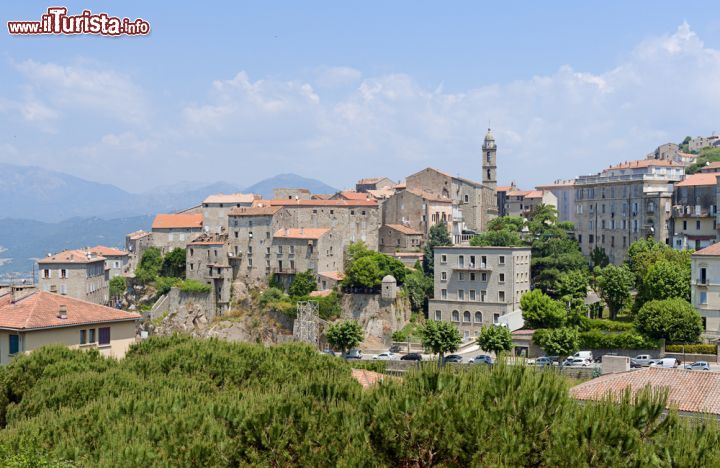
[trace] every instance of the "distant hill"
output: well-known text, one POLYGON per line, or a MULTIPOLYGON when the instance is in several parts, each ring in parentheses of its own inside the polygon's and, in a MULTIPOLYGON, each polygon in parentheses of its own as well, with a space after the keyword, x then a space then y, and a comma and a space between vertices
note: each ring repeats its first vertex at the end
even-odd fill
POLYGON ((316 179, 307 178, 291 173, 278 175, 261 181, 246 188, 243 192, 259 194, 264 198, 272 198, 273 194, 272 192, 274 188, 306 188, 312 193, 332 194, 338 190, 316 179))
POLYGON ((124 240, 127 233, 140 229, 149 230, 153 217, 148 215, 134 217, 111 219, 89 218, 80 219, 76 218, 57 223, 52 223, 23 219, 14 219, 10 218, 0 219, 0 279, 11 272, 30 272, 36 258, 65 249, 95 246, 99 244, 114 247, 124 247, 124 240))

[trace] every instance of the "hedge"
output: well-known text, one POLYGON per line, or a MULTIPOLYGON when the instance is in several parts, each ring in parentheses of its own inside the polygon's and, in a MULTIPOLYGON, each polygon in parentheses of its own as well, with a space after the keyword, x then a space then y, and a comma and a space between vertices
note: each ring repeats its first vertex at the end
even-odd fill
POLYGON ((622 331, 629 331, 634 329, 634 324, 631 322, 622 322, 613 320, 605 319, 588 319, 587 322, 590 330, 622 331))
POLYGON ((618 333, 605 333, 599 330, 592 330, 580 333, 580 341, 582 349, 650 349, 659 348, 659 343, 636 332, 629 331, 618 333))
POLYGON ((695 354, 717 354, 717 346, 710 344, 700 344, 680 345, 675 344, 671 345, 667 345, 665 349, 666 352, 678 353, 682 353, 684 348, 684 353, 695 354))

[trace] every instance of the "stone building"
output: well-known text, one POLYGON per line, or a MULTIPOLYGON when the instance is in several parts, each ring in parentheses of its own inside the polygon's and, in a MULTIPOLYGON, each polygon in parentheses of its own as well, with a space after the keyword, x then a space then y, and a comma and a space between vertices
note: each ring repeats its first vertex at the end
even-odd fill
POLYGON ((551 206, 557 208, 557 197, 551 191, 545 190, 534 190, 528 191, 518 190, 514 190, 506 193, 506 203, 504 213, 509 216, 528 217, 534 209, 541 205, 551 206))
POLYGON ((282 228, 274 233, 271 251, 272 272, 276 277, 287 289, 296 273, 310 271, 317 276, 321 272, 335 272, 343 270, 343 240, 331 228, 282 228))
POLYGON ((340 191, 333 195, 330 199, 337 200, 347 200, 351 201, 364 200, 374 200, 375 198, 368 192, 344 191, 340 191))
POLYGON ((720 136, 713 135, 708 137, 696 137, 691 139, 688 144, 688 151, 698 151, 704 148, 709 147, 720 146, 720 136))
POLYGON ((502 322, 503 317, 519 311, 521 295, 530 290, 530 271, 531 251, 530 247, 487 247, 451 246, 449 247, 436 247, 434 251, 434 297, 429 302, 428 309, 429 319, 448 321, 456 324, 466 340, 476 336, 483 325, 490 325, 502 322))
POLYGON ((378 177, 374 178, 368 178, 360 179, 356 184, 356 192, 366 192, 370 190, 378 190, 391 188, 395 186, 395 182, 390 179, 386 177, 378 177))
POLYGON ((187 245, 186 254, 186 278, 195 280, 213 286, 213 301, 217 310, 221 314, 228 310, 231 298, 231 290, 234 277, 228 254, 229 248, 227 234, 202 234, 187 245))
POLYGON ((38 291, 16 298, 13 292, 0 296, 0 365, 7 365, 15 356, 27 353, 46 345, 59 344, 75 349, 96 349, 101 355, 117 358, 123 358, 132 343, 136 342, 136 323, 141 317, 140 315, 88 302, 68 296, 64 296, 43 291, 38 291))
POLYGON ((453 223, 453 202, 445 196, 415 188, 410 188, 397 192, 382 203, 382 226, 397 225, 403 226, 412 231, 422 233, 425 239, 428 235, 431 227, 442 222, 446 222, 451 234, 453 223))
POLYGON ((482 168, 482 183, 458 176, 454 176, 432 168, 428 168, 407 177, 405 183, 408 191, 413 189, 435 194, 442 198, 451 200, 458 208, 463 222, 467 229, 473 232, 480 232, 484 230, 490 220, 498 216, 497 196, 496 191, 497 185, 496 146, 493 134, 489 129, 483 144, 482 168))
POLYGON ((127 251, 103 246, 96 246, 85 250, 95 255, 100 256, 105 258, 105 267, 109 275, 109 280, 117 276, 123 275, 128 272, 129 255, 127 251))
POLYGON ((696 173, 679 182, 674 185, 672 213, 670 228, 672 246, 679 250, 691 249, 698 250, 715 243, 717 235, 716 227, 717 201, 716 189, 717 185, 717 173, 696 173))
POLYGON ((563 222, 570 222, 575 223, 575 181, 571 179, 572 180, 557 180, 551 184, 539 186, 535 189, 551 193, 556 197, 555 205, 558 212, 558 221, 563 222))
POLYGON ((140 230, 127 234, 125 241, 126 250, 128 253, 128 263, 126 267, 128 274, 133 274, 142 257, 143 252, 149 247, 153 245, 152 237, 151 233, 140 230))
POLYGON ((303 200, 307 200, 312 198, 311 192, 305 188, 274 188, 273 191, 273 198, 280 200, 293 200, 298 199, 303 200))
POLYGON ((714 341, 720 340, 720 243, 716 243, 695 252, 691 255, 691 303, 698 311, 702 318, 704 332, 706 336, 714 341))
POLYGON ((56 293, 96 304, 107 304, 109 299, 109 290, 108 285, 109 277, 105 267, 105 258, 83 250, 66 250, 38 260, 39 278, 38 286, 41 291, 56 293))
POLYGON ((235 208, 252 206, 256 196, 252 194, 234 193, 236 194, 217 194, 208 196, 201 204, 202 221, 204 230, 211 233, 221 233, 227 228, 228 214, 231 209, 235 208))
POLYGON ((423 246, 423 241, 424 233, 413 229, 407 226, 399 224, 387 224, 380 227, 379 233, 380 243, 379 248, 381 253, 392 254, 399 252, 417 252, 421 250, 423 246))
POLYGON ((190 214, 157 214, 152 224, 152 238, 153 246, 157 247, 164 253, 169 252, 176 248, 185 248, 188 243, 192 241, 203 232, 203 215, 198 213, 190 214))
POLYGON ((683 167, 670 161, 646 159, 622 163, 610 167, 595 175, 581 176, 575 179, 576 214, 575 233, 584 255, 589 255, 595 247, 603 248, 612 263, 619 264, 625 260, 628 248, 632 242, 642 238, 653 237, 656 241, 670 244, 670 232, 669 228, 672 202, 673 184, 682 180, 684 176, 683 167))
POLYGON ((507 215, 505 210, 507 201, 507 193, 518 190, 514 182, 507 186, 498 186, 496 190, 497 201, 498 211, 498 216, 502 217, 507 215))

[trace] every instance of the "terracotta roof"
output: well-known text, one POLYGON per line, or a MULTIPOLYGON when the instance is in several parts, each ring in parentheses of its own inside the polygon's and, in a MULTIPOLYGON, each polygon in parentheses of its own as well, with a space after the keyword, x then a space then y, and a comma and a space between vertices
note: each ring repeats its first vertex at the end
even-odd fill
POLYGON ((696 158, 700 155, 690 153, 678 152, 678 155, 682 157, 689 158, 696 158))
POLYGON ((235 193, 233 194, 215 194, 209 196, 202 202, 206 204, 211 203, 243 204, 249 204, 253 202, 255 198, 254 194, 235 193))
POLYGON ((90 252, 104 257, 111 256, 127 256, 129 252, 122 250, 104 246, 95 246, 95 247, 87 249, 90 252))
POLYGON ((513 186, 498 186, 496 189, 497 192, 505 192, 509 191, 512 187, 513 186))
POLYGON ((129 239, 134 240, 135 240, 151 235, 149 234, 151 233, 140 230, 128 234, 129 239))
POLYGON ((279 206, 261 206, 257 205, 250 207, 240 207, 232 208, 229 212, 229 216, 272 216, 283 208, 279 206))
POLYGON ((11 293, 0 297, 0 328, 5 328, 19 330, 26 330, 72 326, 87 324, 137 320, 142 317, 138 314, 132 313, 84 301, 67 296, 42 291, 38 291, 24 297, 13 303, 11 293), (65 305, 67 309, 67 319, 62 319, 57 316, 61 305, 65 305))
POLYGON ((345 278, 345 274, 343 272, 335 271, 327 271, 325 272, 319 272, 317 276, 321 276, 332 279, 336 281, 341 281, 345 278))
POLYGON ((532 192, 529 191, 515 190, 513 191, 511 191, 506 194, 508 196, 520 196, 524 197, 528 194, 532 192))
POLYGON ((188 245, 224 245, 225 243, 224 241, 216 240, 196 240, 194 241, 189 243, 188 245))
POLYGON ((353 191, 342 191, 337 194, 345 200, 366 200, 373 198, 366 193, 357 192, 353 191))
POLYGON ((602 400, 608 397, 620 397, 626 388, 630 388, 633 394, 647 386, 659 389, 668 388, 668 406, 675 406, 679 411, 697 413, 707 413, 720 415, 720 373, 687 370, 649 367, 631 371, 604 375, 574 387, 570 391, 571 396, 580 400, 602 400))
POLYGON ((157 214, 152 224, 152 229, 162 229, 185 228, 195 228, 199 229, 202 228, 203 218, 203 214, 157 214))
POLYGON ((535 191, 531 191, 527 192, 524 198, 541 198, 545 195, 543 190, 533 190, 535 191))
POLYGON ((385 226, 389 228, 397 231, 403 234, 408 235, 422 235, 422 233, 411 228, 403 225, 397 224, 386 224, 385 226))
POLYGON ((315 199, 287 200, 281 199, 283 200, 265 200, 264 202, 269 204, 272 206, 280 206, 291 207, 295 206, 300 207, 369 207, 377 207, 378 205, 376 200, 319 200, 315 199))
POLYGON ((612 170, 619 169, 648 168, 646 167, 681 167, 683 166, 672 161, 651 159, 642 159, 644 160, 627 161, 607 168, 602 171, 605 172, 612 170))
POLYGON ((58 253, 38 260, 38 264, 44 264, 55 263, 59 264, 70 263, 80 263, 84 264, 101 261, 105 261, 104 257, 81 250, 77 249, 75 250, 66 250, 58 253))
POLYGON ((362 369, 352 369, 352 377, 357 380, 364 389, 366 389, 373 385, 383 381, 387 376, 379 373, 362 369))
POLYGON ((695 186, 712 186, 716 185, 717 181, 716 177, 720 174, 712 173, 697 173, 689 176, 682 181, 675 184, 676 187, 695 186))
POLYGON ((334 195, 335 194, 312 194, 311 197, 311 199, 322 200, 327 200, 331 199, 334 195))
POLYGON ((720 256, 720 242, 708 246, 693 253, 692 256, 720 256))
POLYGON ((700 172, 705 172, 709 171, 711 172, 720 171, 720 161, 715 161, 717 162, 712 162, 703 166, 700 168, 700 172))
POLYGON ((330 231, 330 228, 289 228, 285 229, 280 229, 274 233, 274 238, 301 239, 319 239, 330 231))
POLYGON ((406 182, 404 181, 401 182, 393 186, 394 189, 401 190, 406 189, 406 182))
POLYGON ((405 191, 416 195, 426 200, 435 202, 446 203, 452 203, 452 200, 448 198, 423 190, 415 188, 410 189, 406 189, 405 191))
POLYGON ((377 199, 384 199, 388 198, 394 194, 395 190, 392 188, 383 188, 381 189, 373 190, 371 189, 367 191, 371 196, 377 199))

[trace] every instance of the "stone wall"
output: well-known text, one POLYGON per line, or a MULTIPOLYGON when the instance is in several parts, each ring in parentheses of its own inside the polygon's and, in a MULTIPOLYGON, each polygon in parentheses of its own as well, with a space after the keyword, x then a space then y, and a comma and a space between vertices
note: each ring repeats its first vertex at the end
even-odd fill
POLYGON ((393 300, 382 299, 379 294, 342 294, 341 303, 342 312, 341 319, 346 320, 357 320, 366 332, 366 339, 363 345, 372 348, 380 345, 384 347, 392 344, 391 336, 393 332, 401 329, 409 321, 411 312, 408 298, 397 298, 393 300))

